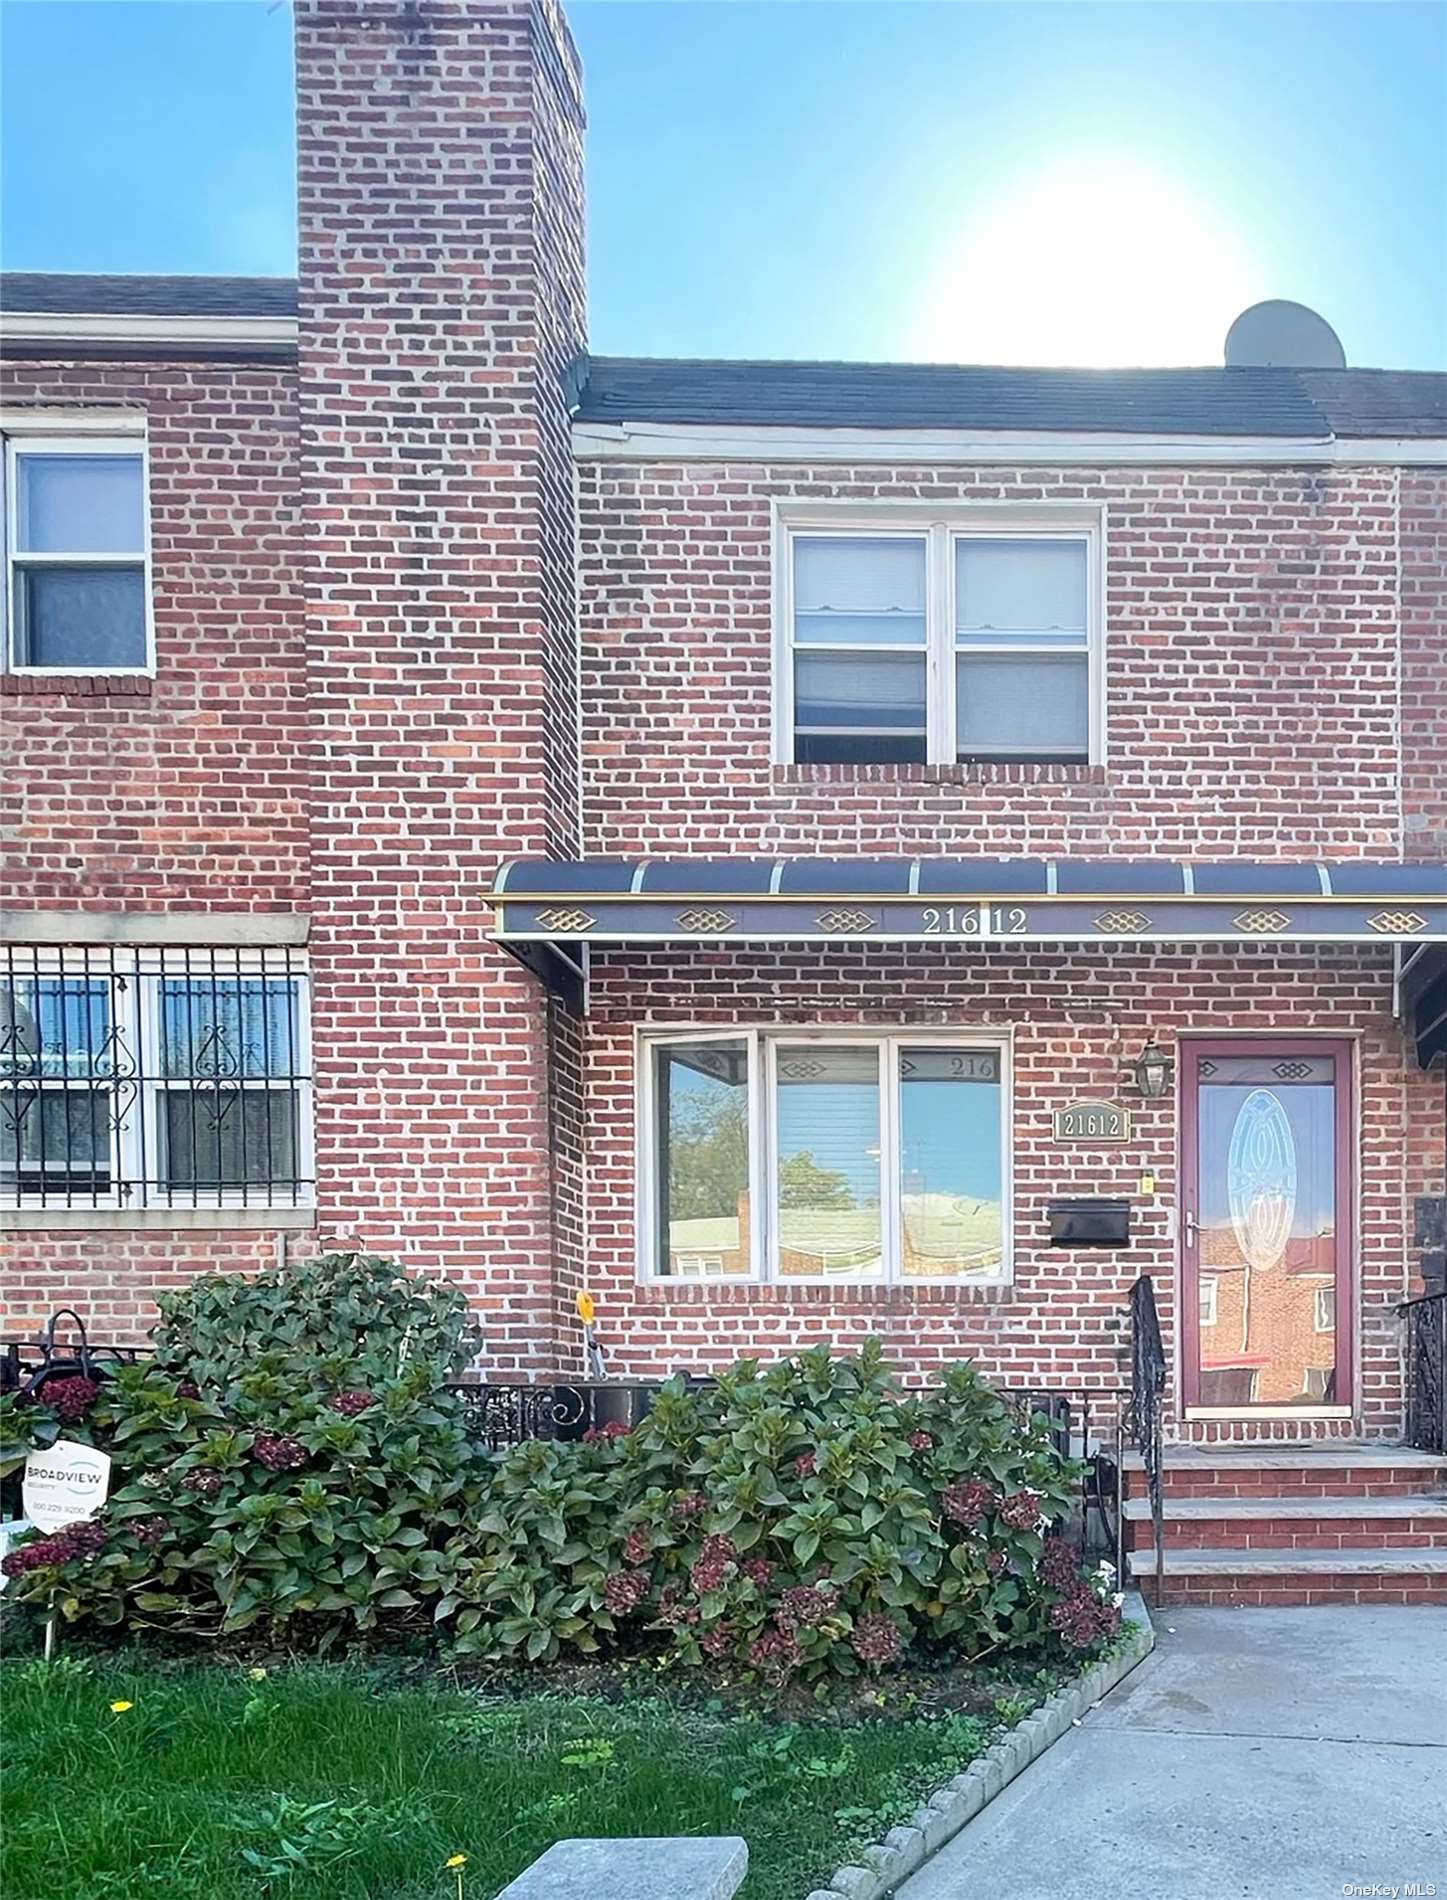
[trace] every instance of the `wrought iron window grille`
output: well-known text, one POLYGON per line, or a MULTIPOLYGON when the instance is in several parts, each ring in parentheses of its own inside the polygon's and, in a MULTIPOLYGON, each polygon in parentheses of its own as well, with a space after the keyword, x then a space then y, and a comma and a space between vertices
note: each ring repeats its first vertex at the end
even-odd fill
POLYGON ((291 948, 48 947, 7 945, 0 974, 0 1201, 13 1208, 185 1208, 306 1206, 312 1202, 311 1059, 305 959, 291 948))

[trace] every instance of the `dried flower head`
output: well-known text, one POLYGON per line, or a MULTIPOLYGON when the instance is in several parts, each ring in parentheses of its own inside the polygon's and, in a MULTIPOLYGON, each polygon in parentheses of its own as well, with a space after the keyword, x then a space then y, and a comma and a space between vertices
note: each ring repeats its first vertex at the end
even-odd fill
POLYGON ((802 1659, 802 1652, 792 1630, 776 1625, 765 1631, 751 1643, 746 1653, 748 1665, 773 1679, 783 1680, 797 1668, 802 1659))
POLYGON ((308 1455, 304 1446, 296 1438, 283 1434, 259 1433, 254 1441, 251 1454, 254 1460, 273 1472, 279 1472, 299 1469, 308 1462, 308 1455))
POLYGON ((860 1660, 874 1666, 883 1666, 896 1662, 902 1654, 903 1644, 899 1629, 891 1618, 881 1613, 870 1613, 859 1618, 850 1636, 851 1646, 860 1660))
POLYGON ((336 1393, 330 1401, 331 1409, 345 1417, 353 1417, 368 1409, 377 1403, 376 1394, 365 1390, 349 1390, 336 1393))
POLYGON ((652 1554, 652 1544, 648 1531, 642 1527, 637 1527, 629 1532, 623 1543, 623 1555, 627 1563, 632 1566, 638 1566, 648 1561, 652 1554))
POLYGON ((839 1608, 839 1595, 832 1585, 821 1582, 790 1587, 782 1593, 775 1615, 775 1621, 781 1628, 817 1627, 839 1608))
POLYGON ((605 1579, 603 1592, 605 1605, 614 1616, 625 1616, 637 1609, 647 1596, 651 1581, 648 1573, 640 1570, 614 1572, 605 1579))
POLYGON ((996 1494, 988 1483, 979 1478, 968 1477, 958 1480, 944 1491, 941 1497, 941 1510, 944 1515, 963 1528, 974 1531, 996 1505, 996 1494))
POLYGON ((1022 1531, 1034 1530, 1040 1525, 1043 1515, 1038 1494, 1028 1490, 1023 1490, 1006 1496, 997 1505, 997 1514, 1001 1522, 1009 1528, 1022 1531))
POLYGON ((80 1374, 47 1382, 41 1389, 41 1402, 53 1409, 61 1420, 75 1423, 89 1412, 100 1393, 100 1385, 95 1381, 80 1374))

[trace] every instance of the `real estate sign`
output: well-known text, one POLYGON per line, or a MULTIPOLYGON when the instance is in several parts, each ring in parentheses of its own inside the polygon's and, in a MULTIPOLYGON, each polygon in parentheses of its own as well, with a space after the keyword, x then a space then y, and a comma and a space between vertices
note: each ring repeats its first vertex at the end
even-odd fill
POLYGON ((104 1503, 108 1494, 111 1458, 94 1447, 60 1439, 47 1449, 31 1451, 26 1460, 23 1482, 23 1514, 37 1529, 48 1533, 94 1516, 104 1503))

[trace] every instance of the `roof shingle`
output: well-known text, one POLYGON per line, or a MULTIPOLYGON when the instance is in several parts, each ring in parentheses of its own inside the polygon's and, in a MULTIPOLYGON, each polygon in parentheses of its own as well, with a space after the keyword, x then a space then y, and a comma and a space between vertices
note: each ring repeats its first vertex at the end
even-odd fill
MULTIPOLYGON (((885 429, 955 429, 1304 439, 1374 437, 1447 438, 1447 373, 1363 369, 1309 370, 1247 366, 1146 369, 1097 369, 596 356, 581 364, 576 417, 583 423, 639 423, 885 429)), ((17 315, 291 317, 297 313, 297 284, 290 278, 113 275, 10 272, 0 282, 0 308, 17 315)))
POLYGON ((0 283, 0 308, 18 314, 146 316, 235 316, 286 317, 296 315, 297 296, 295 279, 254 277, 105 275, 78 273, 6 272, 0 283))

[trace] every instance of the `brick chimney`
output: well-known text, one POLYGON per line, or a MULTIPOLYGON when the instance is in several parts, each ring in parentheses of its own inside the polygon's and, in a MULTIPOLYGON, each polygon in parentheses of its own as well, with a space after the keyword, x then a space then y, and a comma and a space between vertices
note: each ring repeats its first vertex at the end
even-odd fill
POLYGON ((577 796, 572 486, 565 376, 584 344, 581 78, 576 53, 552 0, 296 0, 301 433, 313 759, 311 799, 315 1053, 320 1224, 459 1277, 482 1309, 489 1367, 541 1365, 550 1333, 546 1014, 535 985, 487 941, 483 892, 500 857, 577 849, 577 796))

